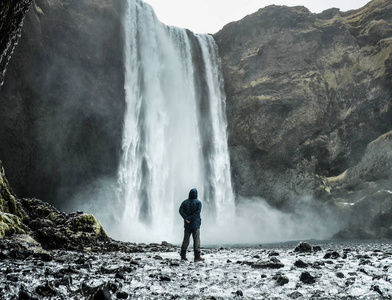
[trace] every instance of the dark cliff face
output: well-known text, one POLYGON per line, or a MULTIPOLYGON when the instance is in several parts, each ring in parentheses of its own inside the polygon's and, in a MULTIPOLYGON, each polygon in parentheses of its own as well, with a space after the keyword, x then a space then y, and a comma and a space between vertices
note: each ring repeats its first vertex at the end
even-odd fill
POLYGON ((19 38, 23 22, 25 15, 31 4, 32 0, 3 0, 0 4, 0 86, 2 85, 7 65, 13 51, 14 47, 17 42, 19 38))
POLYGON ((339 200, 350 198, 353 193, 358 196, 359 191, 368 194, 385 187, 385 180, 391 184, 391 154, 387 144, 391 147, 392 113, 391 103, 392 95, 392 1, 376 0, 361 9, 343 13, 336 9, 327 10, 320 14, 313 14, 303 7, 293 7, 269 6, 237 22, 229 24, 214 36, 220 50, 226 87, 229 130, 229 141, 234 185, 237 194, 245 196, 261 196, 278 206, 287 204, 292 199, 304 195, 312 195, 317 198, 339 200), (377 161, 379 166, 377 171, 370 165, 370 161, 377 161), (370 146, 382 142, 383 147, 370 146), (359 170, 362 174, 352 175, 359 170))
POLYGON ((7 171, 9 180, 19 197, 33 196, 55 204, 62 209, 65 200, 71 198, 76 192, 98 178, 115 176, 121 151, 122 126, 124 106, 123 49, 121 16, 123 9, 123 2, 118 1, 90 0, 79 1, 47 0, 36 0, 26 17, 23 28, 22 36, 10 62, 0 96, 0 118, 2 122, 0 129, 0 156, 7 171))

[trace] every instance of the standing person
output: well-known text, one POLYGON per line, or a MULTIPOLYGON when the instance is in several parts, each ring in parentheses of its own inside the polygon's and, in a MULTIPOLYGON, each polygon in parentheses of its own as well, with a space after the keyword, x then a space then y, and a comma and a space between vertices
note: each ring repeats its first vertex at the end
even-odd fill
POLYGON ((197 189, 193 188, 189 193, 188 199, 184 200, 181 205, 179 209, 180 214, 184 220, 184 236, 181 248, 181 260, 187 260, 186 256, 186 252, 190 242, 190 236, 193 235, 194 258, 194 262, 203 261, 205 260, 201 257, 200 246, 200 235, 201 217, 200 215, 202 207, 201 201, 197 199, 198 195, 197 189))

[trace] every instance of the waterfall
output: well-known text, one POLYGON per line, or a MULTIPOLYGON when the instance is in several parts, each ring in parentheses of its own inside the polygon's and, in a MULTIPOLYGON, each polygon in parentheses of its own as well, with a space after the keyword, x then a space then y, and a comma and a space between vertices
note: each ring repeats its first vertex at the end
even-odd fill
POLYGON ((217 47, 211 36, 194 34, 188 30, 167 26, 159 22, 150 6, 142 1, 128 0, 128 9, 125 15, 125 86, 127 110, 125 114, 122 150, 123 154, 118 174, 118 202, 124 207, 120 217, 121 230, 117 234, 122 240, 139 241, 178 240, 182 230, 182 220, 178 213, 178 208, 182 201, 186 199, 191 188, 197 188, 203 205, 202 215, 203 225, 223 226, 234 218, 234 198, 232 190, 226 128, 225 97, 217 47))

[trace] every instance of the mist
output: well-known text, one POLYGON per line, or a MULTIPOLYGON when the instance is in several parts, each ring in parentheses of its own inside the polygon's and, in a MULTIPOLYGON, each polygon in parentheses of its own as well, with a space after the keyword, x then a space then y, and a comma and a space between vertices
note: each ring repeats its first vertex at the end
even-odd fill
POLYGON ((181 242, 183 231, 183 221, 177 212, 182 201, 187 198, 190 189, 196 187, 203 205, 202 220, 202 241, 204 245, 233 244, 251 244, 313 238, 328 238, 339 229, 329 210, 315 205, 316 201, 308 197, 292 200, 290 212, 283 212, 271 206, 262 198, 235 199, 231 182, 231 174, 226 130, 225 97, 219 59, 216 46, 211 36, 194 34, 184 29, 169 27, 159 22, 150 6, 140 1, 130 1, 125 14, 124 27, 125 35, 124 58, 125 70, 125 96, 127 107, 123 118, 122 155, 118 168, 117 178, 103 177, 86 186, 68 203, 69 209, 75 207, 94 214, 111 237, 130 242, 153 242, 166 241, 177 244, 181 242))

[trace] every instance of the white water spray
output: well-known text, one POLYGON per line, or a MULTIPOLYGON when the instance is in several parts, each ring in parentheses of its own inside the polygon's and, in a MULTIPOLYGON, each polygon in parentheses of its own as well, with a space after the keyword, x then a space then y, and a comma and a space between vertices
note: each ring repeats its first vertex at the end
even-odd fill
POLYGON ((116 232, 117 237, 126 240, 143 242, 165 240, 179 242, 182 231, 182 220, 178 213, 179 204, 187 197, 190 189, 196 187, 203 205, 202 217, 204 226, 223 226, 234 217, 234 197, 232 191, 226 129, 225 98, 217 48, 212 37, 207 35, 196 35, 187 30, 166 26, 158 21, 150 6, 139 0, 129 0, 125 21, 125 85, 127 108, 124 122, 123 145, 123 155, 118 176, 119 185, 118 200, 124 208, 119 221, 121 230, 116 232))

